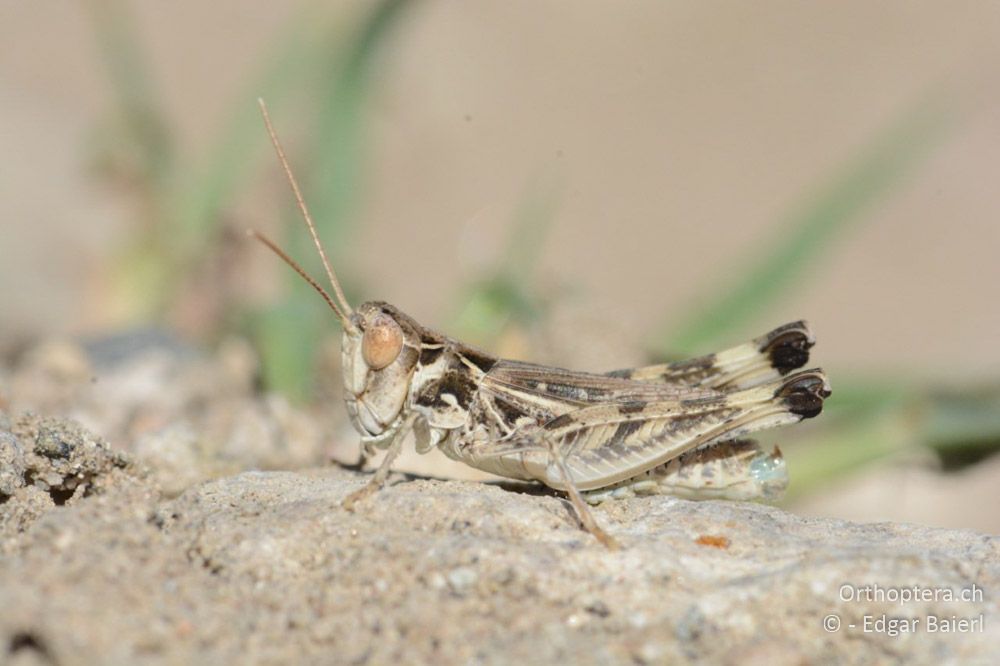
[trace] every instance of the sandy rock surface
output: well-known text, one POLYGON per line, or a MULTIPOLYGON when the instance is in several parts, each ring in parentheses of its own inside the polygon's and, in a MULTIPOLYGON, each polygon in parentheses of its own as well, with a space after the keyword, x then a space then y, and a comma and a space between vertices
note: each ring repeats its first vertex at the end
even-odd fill
POLYGON ((646 498, 604 503, 594 512, 625 549, 610 553, 579 529, 565 499, 527 487, 392 476, 390 486, 347 513, 339 502, 369 477, 330 465, 330 458, 350 459, 358 441, 338 426, 339 408, 311 414, 256 391, 254 357, 241 342, 224 345, 216 355, 204 356, 160 336, 135 335, 93 344, 42 342, 0 374, 0 664, 621 663, 990 663, 1000 647, 1000 539, 973 532, 802 518, 768 506, 646 498), (969 600, 884 600, 887 592, 913 590, 980 590, 969 600), (974 622, 961 633, 928 630, 929 617, 974 622), (913 632, 890 636, 893 619, 919 618, 913 632), (34 415, 71 414, 75 421, 34 415))
POLYGON ((606 503, 595 514, 625 546, 610 553, 578 529, 564 499, 482 483, 393 478, 390 486, 349 513, 337 504, 367 477, 332 467, 290 472, 249 472, 202 483, 171 499, 157 489, 154 478, 81 428, 51 419, 21 417, 0 423, 2 465, 0 585, 0 661, 19 664, 412 663, 681 663, 705 659, 733 663, 988 663, 1000 643, 996 590, 1000 589, 1000 539, 972 532, 889 524, 864 525, 832 520, 807 520, 764 505, 648 498, 606 503), (864 591, 845 594, 843 585, 982 591, 982 599, 892 602, 863 599, 864 591), (916 633, 893 636, 863 629, 864 615, 921 618, 916 633), (979 619, 983 629, 964 633, 929 632, 927 617, 979 619), (835 633, 824 630, 824 618, 835 613, 843 624, 835 633))
POLYGON ((295 408, 276 394, 263 395, 256 388, 257 357, 245 341, 234 339, 223 342, 214 354, 206 354, 161 331, 142 329, 89 341, 47 340, 29 348, 7 367, 0 363, 0 408, 12 413, 58 414, 69 417, 102 436, 148 470, 163 494, 174 496, 195 483, 252 469, 292 469, 324 465, 334 456, 357 457, 356 437, 334 437, 346 427, 337 398, 330 401, 339 407, 311 413, 295 408), (333 440, 343 440, 346 446, 334 451, 333 440))

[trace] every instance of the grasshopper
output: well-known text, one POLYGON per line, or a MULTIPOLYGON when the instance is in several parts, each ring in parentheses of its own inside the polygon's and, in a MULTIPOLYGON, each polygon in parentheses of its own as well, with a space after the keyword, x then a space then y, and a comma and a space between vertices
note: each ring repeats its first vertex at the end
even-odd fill
POLYGON ((362 441, 362 459, 382 448, 388 453, 368 484, 344 499, 347 510, 383 485, 407 435, 413 433, 418 454, 437 448, 452 459, 506 478, 538 482, 567 494, 582 527, 611 549, 618 543, 598 525, 587 505, 613 497, 661 493, 693 497, 760 498, 783 490, 786 477, 780 453, 764 454, 755 443, 741 439, 749 432, 795 423, 818 415, 831 390, 822 369, 795 371, 807 362, 814 339, 804 321, 786 324, 754 340, 725 351, 685 361, 599 373, 580 372, 499 358, 425 327, 388 302, 372 301, 351 308, 332 268, 264 104, 259 101, 267 131, 328 276, 335 298, 272 241, 255 231, 247 232, 276 253, 321 295, 342 324, 342 362, 346 409, 362 441))

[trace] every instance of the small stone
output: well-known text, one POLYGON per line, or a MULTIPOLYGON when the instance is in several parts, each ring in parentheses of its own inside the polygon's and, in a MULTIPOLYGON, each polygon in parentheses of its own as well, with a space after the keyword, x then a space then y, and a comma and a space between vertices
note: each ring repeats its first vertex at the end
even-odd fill
POLYGON ((644 629, 648 624, 648 617, 643 613, 633 613, 628 616, 628 622, 630 626, 636 629, 644 629))
POLYGON ((428 578, 428 584, 432 589, 441 590, 445 588, 448 584, 448 582, 444 575, 438 572, 433 572, 428 578))
POLYGON ((468 567, 460 567, 450 571, 447 575, 448 584, 454 592, 458 593, 463 592, 468 588, 475 584, 478 579, 478 575, 476 571, 468 567))
POLYGON ((70 457, 71 447, 58 433, 46 428, 40 431, 35 443, 34 452, 39 455, 52 459, 66 459, 70 457))
POLYGON ((19 441, 12 433, 5 431, 0 431, 0 496, 10 496, 19 488, 25 486, 23 477, 25 469, 24 451, 19 441))
POLYGON ((662 645, 658 643, 648 642, 640 646, 636 653, 636 657, 643 663, 657 663, 662 661, 665 651, 662 645))

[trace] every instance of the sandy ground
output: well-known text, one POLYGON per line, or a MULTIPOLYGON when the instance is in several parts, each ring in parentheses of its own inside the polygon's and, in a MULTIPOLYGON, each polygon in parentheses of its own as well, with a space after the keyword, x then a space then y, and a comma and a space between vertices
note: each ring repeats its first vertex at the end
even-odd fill
POLYGON ((341 663, 691 663, 708 659, 717 663, 985 663, 995 652, 999 610, 993 594, 961 600, 884 601, 871 587, 993 591, 1000 583, 1000 540, 973 532, 802 518, 762 505, 646 498, 603 505, 596 514, 625 547, 609 552, 579 530, 564 500, 480 483, 400 479, 350 513, 337 504, 366 479, 338 469, 245 473, 192 487, 173 500, 164 499, 147 476, 86 431, 57 420, 19 418, 2 425, 0 444, 21 479, 3 478, 0 643, 10 664, 341 663), (863 628, 886 616, 908 618, 916 632, 900 636, 863 628), (939 622, 968 618, 967 633, 931 631, 939 622))
MULTIPOLYGON (((402 663, 728 663, 986 663, 1000 640, 995 590, 1000 583, 1000 538, 974 531, 805 517, 764 505, 643 498, 604 503, 594 513, 625 548, 611 553, 580 529, 566 500, 531 487, 394 475, 389 486, 348 513, 339 502, 368 477, 330 464, 331 459, 350 460, 358 441, 329 410, 313 414, 256 391, 252 381, 255 366, 248 346, 229 340, 214 357, 201 356, 164 335, 151 333, 87 344, 43 343, 0 372, 0 610, 0 662, 17 664, 402 663), (843 585, 984 591, 972 600, 886 601, 884 597, 843 598, 843 585), (883 616, 920 620, 909 635, 887 635, 887 629, 863 629, 883 616), (965 618, 972 622, 963 633, 931 631, 928 622, 965 618), (27 410, 73 415, 78 421, 34 415, 27 410), (842 627, 828 632, 822 623, 838 621, 842 627), (78 423, 108 434, 108 441, 78 423)), ((451 471, 424 460, 424 469, 443 476, 451 471)))

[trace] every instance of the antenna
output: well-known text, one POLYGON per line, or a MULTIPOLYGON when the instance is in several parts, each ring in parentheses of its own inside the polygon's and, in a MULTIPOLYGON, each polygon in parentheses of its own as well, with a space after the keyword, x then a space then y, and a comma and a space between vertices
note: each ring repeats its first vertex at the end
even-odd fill
POLYGON ((278 245, 265 235, 253 229, 247 229, 247 235, 256 239, 271 250, 294 270, 323 297, 329 306, 347 326, 349 322, 326 290, 313 278, 295 261, 284 252, 278 245))
POLYGON ((257 99, 268 134, 293 193, 299 209, 306 223, 315 246, 318 251, 337 300, 336 302, 298 263, 293 260, 272 241, 261 233, 248 229, 248 234, 264 244, 291 267, 319 293, 338 316, 346 329, 356 330, 349 317, 353 311, 349 304, 321 243, 315 226, 281 144, 274 129, 265 102, 261 97, 257 99))

